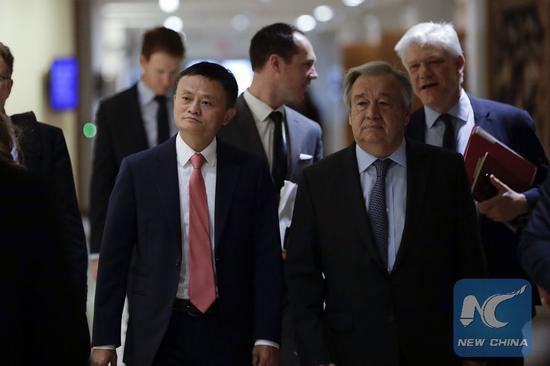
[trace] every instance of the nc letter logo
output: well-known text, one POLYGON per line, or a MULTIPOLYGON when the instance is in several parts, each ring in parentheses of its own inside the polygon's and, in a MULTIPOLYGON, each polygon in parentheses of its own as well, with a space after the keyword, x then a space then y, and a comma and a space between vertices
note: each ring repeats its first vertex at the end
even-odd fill
POLYGON ((482 321, 487 327, 494 328, 501 328, 507 325, 510 322, 504 322, 497 320, 496 313, 497 308, 500 304, 524 293, 527 286, 525 285, 519 289, 510 293, 504 294, 495 294, 486 299, 480 307, 480 305, 477 299, 474 295, 469 295, 465 297, 462 306, 460 321, 465 327, 469 325, 473 322, 476 310, 480 316, 482 321))
POLYGON ((461 357, 525 357, 531 349, 531 287, 528 281, 524 279, 461 279, 455 284, 453 294, 453 346, 456 354, 461 357))

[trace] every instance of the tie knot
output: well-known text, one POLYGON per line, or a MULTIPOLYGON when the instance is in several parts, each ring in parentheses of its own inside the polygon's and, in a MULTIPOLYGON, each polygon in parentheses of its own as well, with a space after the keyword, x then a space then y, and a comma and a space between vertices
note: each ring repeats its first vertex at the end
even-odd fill
POLYGON ((194 169, 201 169, 201 168, 205 161, 205 159, 203 155, 199 153, 195 153, 190 159, 192 165, 194 169))
POLYGON ((155 101, 160 105, 165 105, 167 100, 166 96, 164 95, 156 95, 154 98, 155 101))
POLYGON ((269 114, 268 118, 275 122, 276 124, 280 124, 282 122, 283 116, 281 112, 279 111, 274 111, 269 114))
POLYGON ((374 162, 375 169, 376 167, 377 177, 385 177, 387 169, 391 163, 391 159, 387 159, 381 160, 379 159, 374 162))
POLYGON ((437 121, 441 121, 445 126, 446 128, 450 126, 450 128, 453 128, 453 118, 450 114, 444 113, 445 114, 441 114, 437 119, 437 121))

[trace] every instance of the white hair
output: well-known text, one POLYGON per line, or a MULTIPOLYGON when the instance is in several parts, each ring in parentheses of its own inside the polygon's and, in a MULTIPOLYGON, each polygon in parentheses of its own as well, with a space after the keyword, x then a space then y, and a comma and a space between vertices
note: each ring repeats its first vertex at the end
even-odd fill
POLYGON ((438 23, 430 22, 423 22, 415 25, 408 30, 398 42, 395 46, 394 49, 400 57, 403 64, 404 64, 405 53, 408 47, 413 43, 421 45, 434 45, 442 47, 453 56, 458 56, 464 53, 460 44, 458 36, 452 24, 445 22, 438 23))
MULTIPOLYGON (((400 58, 403 65, 407 68, 405 61, 405 54, 408 47, 413 43, 421 46, 428 45, 440 46, 441 47, 452 56, 459 56, 463 54, 463 51, 456 31, 451 23, 447 22, 442 22, 438 23, 432 22, 423 22, 415 25, 410 28, 395 45, 394 49, 400 58)), ((462 84, 463 78, 463 67, 460 71, 460 81, 462 84)))

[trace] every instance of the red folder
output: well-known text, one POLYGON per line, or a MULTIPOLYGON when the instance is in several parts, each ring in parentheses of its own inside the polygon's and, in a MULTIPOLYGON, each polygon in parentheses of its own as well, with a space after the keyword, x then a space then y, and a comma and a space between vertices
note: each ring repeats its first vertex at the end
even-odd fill
POLYGON ((477 177, 482 173, 481 183, 485 182, 489 175, 492 174, 516 192, 523 192, 527 190, 532 186, 535 176, 537 170, 536 166, 515 152, 479 126, 475 126, 472 132, 466 148, 464 157, 466 170, 471 183, 475 198, 479 200, 487 199, 487 195, 490 190, 486 187, 483 197, 475 197, 479 192, 479 187, 474 186, 477 177))

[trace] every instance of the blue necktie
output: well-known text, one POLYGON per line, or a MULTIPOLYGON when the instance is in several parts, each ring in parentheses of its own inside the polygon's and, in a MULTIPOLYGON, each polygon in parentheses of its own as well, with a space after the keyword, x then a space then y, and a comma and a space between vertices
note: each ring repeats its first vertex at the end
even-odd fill
POLYGON ((385 180, 387 170, 391 162, 390 158, 383 160, 377 160, 373 163, 376 169, 377 175, 375 183, 370 193, 368 209, 368 213, 374 238, 380 254, 382 261, 387 269, 388 263, 388 221, 386 209, 385 180))

